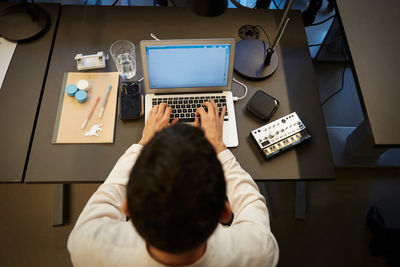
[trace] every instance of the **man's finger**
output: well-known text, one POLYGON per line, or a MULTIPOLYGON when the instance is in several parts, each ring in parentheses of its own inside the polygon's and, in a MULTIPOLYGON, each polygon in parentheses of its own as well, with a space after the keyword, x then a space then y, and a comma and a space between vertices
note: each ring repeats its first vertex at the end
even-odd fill
POLYGON ((212 103, 208 102, 204 102, 203 105, 207 106, 208 110, 208 114, 213 117, 217 116, 216 112, 215 114, 215 109, 212 103))
POLYGON ((213 108, 217 110, 217 106, 214 100, 212 99, 211 100, 211 104, 215 107, 213 108))
POLYGON ((166 106, 165 111, 163 115, 162 120, 165 120, 169 122, 169 119, 172 112, 172 108, 171 107, 167 107, 166 106))
POLYGON ((154 107, 153 107, 148 114, 147 119, 153 116, 154 111, 154 107))
POLYGON ((214 107, 215 113, 217 118, 218 118, 219 112, 219 110, 214 100, 212 99, 211 101, 213 102, 211 102, 214 107))
POLYGON ((223 106, 222 111, 221 109, 221 113, 219 119, 221 123, 221 125, 224 121, 224 119, 226 112, 226 106, 223 106))
POLYGON ((177 123, 178 123, 179 119, 180 118, 174 118, 171 123, 171 125, 173 125, 177 123))
POLYGON ((160 104, 157 112, 158 115, 163 116, 166 108, 167 106, 167 104, 163 102, 163 103, 160 104))
POLYGON ((155 105, 151 110, 153 112, 153 116, 154 115, 158 113, 159 105, 155 105))
POLYGON ((200 122, 199 119, 198 114, 196 111, 195 121, 194 119, 193 126, 198 127, 200 126, 200 122))
POLYGON ((199 115, 200 115, 200 117, 206 116, 207 114, 204 109, 203 107, 199 107, 196 111, 196 116, 199 115))

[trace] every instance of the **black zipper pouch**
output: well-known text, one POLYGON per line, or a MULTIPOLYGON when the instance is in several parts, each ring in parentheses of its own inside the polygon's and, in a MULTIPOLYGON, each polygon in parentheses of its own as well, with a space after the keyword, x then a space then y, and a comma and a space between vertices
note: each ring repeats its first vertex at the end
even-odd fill
POLYGON ((261 90, 258 90, 251 98, 248 103, 247 102, 246 108, 249 112, 261 120, 265 122, 267 122, 272 116, 275 113, 279 106, 279 101, 273 97, 261 90))

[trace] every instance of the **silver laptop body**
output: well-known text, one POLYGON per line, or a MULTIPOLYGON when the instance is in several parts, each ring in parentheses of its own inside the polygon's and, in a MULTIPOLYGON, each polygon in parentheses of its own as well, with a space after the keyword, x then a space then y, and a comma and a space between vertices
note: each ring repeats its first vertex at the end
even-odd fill
MULTIPOLYGON (((223 126, 223 141, 227 147, 234 147, 238 146, 238 137, 231 88, 234 62, 235 42, 233 38, 221 38, 219 39, 191 39, 159 40, 144 40, 140 42, 140 47, 143 69, 145 92, 145 121, 147 121, 147 116, 153 105, 168 101, 169 106, 182 108, 182 105, 188 111, 193 113, 199 104, 211 98, 225 106, 226 99, 227 114, 223 126), (184 97, 185 101, 180 101, 184 97)), ((183 114, 172 114, 171 116, 181 116, 183 114)), ((185 116, 179 121, 187 121, 185 116)), ((176 112, 182 112, 176 108, 176 112)))

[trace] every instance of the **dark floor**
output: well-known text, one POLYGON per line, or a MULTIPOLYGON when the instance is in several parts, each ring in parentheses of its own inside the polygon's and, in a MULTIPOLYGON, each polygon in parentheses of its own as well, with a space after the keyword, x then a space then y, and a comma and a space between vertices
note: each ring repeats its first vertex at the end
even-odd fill
POLYGON ((375 204, 381 209, 388 225, 400 228, 400 216, 398 212, 400 205, 399 201, 400 185, 400 172, 388 169, 384 170, 374 169, 336 169, 336 181, 326 182, 307 182, 307 219, 298 221, 294 217, 294 199, 295 185, 291 183, 269 183, 267 191, 270 197, 272 217, 271 222, 272 230, 278 241, 281 250, 279 266, 384 266, 384 260, 371 257, 368 252, 370 235, 365 223, 365 216, 370 205, 375 204))
MULTIPOLYGON (((266 184, 267 192, 271 206, 271 227, 280 247, 280 257, 279 266, 384 266, 384 260, 371 257, 368 251, 370 235, 365 223, 365 215, 370 205, 375 204, 380 208, 388 226, 400 228, 400 214, 396 211, 400 210, 400 170, 388 169, 336 169, 336 181, 307 182, 307 216, 305 220, 295 220, 295 182, 270 182, 266 184)), ((0 252, 0 266, 6 267, 31 266, 71 266, 66 246, 68 235, 81 210, 90 196, 97 188, 98 184, 76 184, 71 186, 70 218, 72 223, 62 227, 51 227, 53 191, 53 186, 48 184, 0 184, 0 209, 2 213, 0 224, 1 247, 0 252)))
MULTIPOLYGON (((400 228, 400 200, 400 168, 337 168, 335 181, 307 182, 307 211, 305 220, 295 220, 295 182, 266 182, 266 189, 271 207, 271 227, 280 247, 280 266, 384 266, 384 259, 371 257, 368 251, 370 235, 365 223, 365 216, 370 205, 374 204, 379 207, 388 226, 400 228)), ((70 186, 70 222, 64 227, 52 227, 53 184, 0 184, 0 210, 2 215, 0 221, 0 267, 37 266, 71 266, 66 245, 68 235, 87 200, 100 184, 75 184, 70 186)), ((323 106, 327 126, 357 126, 362 119, 362 114, 350 68, 346 69, 344 89, 323 106)), ((340 87, 343 63, 325 62, 315 62, 314 67, 322 101, 340 87)), ((329 26, 306 30, 310 43, 316 43, 323 39, 317 36, 325 31, 329 26)), ((321 11, 324 18, 330 14, 325 11, 321 11)), ((317 51, 311 51, 312 57, 317 51)))

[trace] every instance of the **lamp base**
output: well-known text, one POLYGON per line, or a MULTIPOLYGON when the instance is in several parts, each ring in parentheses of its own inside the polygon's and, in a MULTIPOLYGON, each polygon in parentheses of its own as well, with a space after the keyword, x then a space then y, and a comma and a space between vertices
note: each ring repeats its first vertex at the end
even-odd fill
POLYGON ((236 43, 235 54, 235 59, 234 68, 237 73, 244 77, 248 79, 263 79, 273 74, 277 68, 279 60, 278 59, 278 55, 275 53, 272 54, 271 60, 269 65, 265 65, 264 62, 266 52, 270 45, 259 39, 245 39, 236 43))
POLYGON ((40 7, 36 5, 32 4, 16 4, 9 7, 2 11, 0 15, 0 35, 6 39, 13 42, 26 42, 34 39, 38 37, 47 30, 50 24, 50 20, 48 16, 44 10, 40 7))

